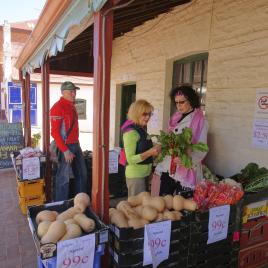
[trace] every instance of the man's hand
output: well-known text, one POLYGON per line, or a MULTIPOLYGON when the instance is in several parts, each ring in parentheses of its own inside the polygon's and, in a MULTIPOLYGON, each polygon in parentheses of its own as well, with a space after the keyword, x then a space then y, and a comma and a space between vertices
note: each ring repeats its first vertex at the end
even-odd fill
POLYGON ((73 159, 75 156, 70 150, 68 150, 64 152, 65 161, 70 164, 72 163, 73 159))

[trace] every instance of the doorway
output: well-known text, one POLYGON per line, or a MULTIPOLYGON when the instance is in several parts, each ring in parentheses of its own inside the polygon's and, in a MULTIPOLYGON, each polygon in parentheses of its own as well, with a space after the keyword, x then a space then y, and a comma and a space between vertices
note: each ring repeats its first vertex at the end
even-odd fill
MULTIPOLYGON (((126 120, 129 107, 133 101, 134 102, 136 99, 136 84, 133 84, 129 85, 122 85, 121 97, 121 101, 120 120, 120 127, 126 120)), ((122 146, 122 139, 120 134, 119 144, 121 148, 122 146)))

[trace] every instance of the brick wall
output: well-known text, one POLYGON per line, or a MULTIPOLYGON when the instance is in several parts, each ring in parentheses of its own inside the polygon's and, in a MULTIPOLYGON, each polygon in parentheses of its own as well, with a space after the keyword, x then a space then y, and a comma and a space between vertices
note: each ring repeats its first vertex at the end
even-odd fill
POLYGON ((111 144, 116 144, 118 137, 118 121, 120 109, 120 84, 135 82, 137 89, 137 98, 144 98, 150 101, 157 110, 158 124, 149 124, 149 132, 154 133, 166 128, 169 112, 169 104, 168 93, 171 86, 172 72, 173 61, 189 55, 205 52, 209 52, 206 112, 210 127, 209 134, 210 151, 207 160, 209 167, 216 173, 227 176, 237 172, 249 162, 256 162, 262 165, 268 166, 268 150, 254 149, 251 145, 251 136, 255 105, 256 88, 268 88, 267 74, 268 66, 268 2, 264 0, 253 1, 249 0, 234 1, 230 0, 195 0, 189 4, 178 7, 168 14, 164 14, 146 23, 114 41, 113 45, 111 93, 111 144))

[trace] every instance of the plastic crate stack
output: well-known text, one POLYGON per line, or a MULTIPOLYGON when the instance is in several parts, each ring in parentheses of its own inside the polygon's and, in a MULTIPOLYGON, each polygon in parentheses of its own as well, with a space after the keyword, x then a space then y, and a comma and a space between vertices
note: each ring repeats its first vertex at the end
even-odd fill
POLYGON ((17 180, 19 203, 22 213, 25 214, 27 213, 27 207, 30 206, 36 205, 40 205, 44 204, 45 200, 45 181, 43 177, 43 176, 45 169, 46 156, 41 156, 40 158, 39 156, 40 164, 40 178, 32 179, 24 178, 23 175, 23 163, 22 159, 13 159, 14 166, 16 171, 16 180, 17 180))
MULTIPOLYGON (((37 249, 37 262, 38 268, 57 268, 57 249, 58 243, 52 243, 42 244, 40 240, 37 235, 37 224, 35 220, 36 216, 40 211, 47 210, 58 211, 56 212, 60 213, 64 211, 73 206, 73 200, 67 200, 62 202, 50 203, 40 206, 29 207, 28 212, 28 220, 33 239, 37 249)), ((105 246, 108 241, 108 228, 90 208, 87 208, 85 212, 84 212, 86 216, 94 220, 96 225, 96 228, 93 233, 95 234, 95 251, 94 255, 93 268, 101 268, 101 258, 105 251, 105 246)), ((74 244, 80 245, 78 240, 80 239, 83 240, 83 236, 87 235, 88 233, 83 232, 81 236, 76 238, 67 240, 71 243, 75 240, 74 244)), ((74 263, 71 267, 79 265, 74 263)), ((65 264, 64 267, 69 265, 65 264)), ((73 255, 69 256, 73 258, 73 255)))
POLYGON ((239 267, 240 268, 254 268, 263 267, 263 265, 268 264, 268 199, 267 195, 268 189, 264 189, 263 191, 255 193, 247 194, 245 195, 244 202, 242 222, 240 237, 239 267))
POLYGON ((241 219, 239 217, 240 211, 238 207, 233 205, 234 206, 230 206, 230 212, 227 238, 223 240, 213 243, 207 245, 208 237, 209 215, 209 211, 202 212, 198 211, 193 214, 192 219, 190 223, 190 234, 188 255, 187 262, 188 263, 187 268, 206 268, 210 267, 217 268, 221 268, 225 267, 232 268, 237 268, 238 262, 239 242, 234 242, 233 240, 234 234, 238 228, 237 220, 241 219))
MULTIPOLYGON (((115 268, 135 268, 142 267, 151 268, 152 265, 143 266, 143 259, 144 237, 144 228, 135 229, 131 228, 119 228, 111 223, 110 228, 110 241, 109 245, 110 257, 110 267, 115 268)), ((172 221, 171 226, 170 249, 169 254, 169 258, 161 263, 158 267, 164 267, 168 268, 170 267, 174 267, 187 268, 187 257, 188 251, 190 230, 189 225, 189 216, 180 221, 172 221)))

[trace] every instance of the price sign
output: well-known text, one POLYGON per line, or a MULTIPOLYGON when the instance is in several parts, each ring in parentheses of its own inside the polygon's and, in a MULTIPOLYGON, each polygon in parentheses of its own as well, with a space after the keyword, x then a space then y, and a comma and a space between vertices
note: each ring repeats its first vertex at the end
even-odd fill
POLYGON ((209 231, 207 244, 210 244, 227 238, 228 227, 230 211, 230 205, 224 205, 226 206, 215 207, 210 209, 209 212, 209 225, 208 227, 209 231))
POLYGON ((161 262, 167 259, 168 259, 169 255, 170 241, 171 229, 171 222, 170 220, 168 221, 164 221, 145 225, 144 232, 144 244, 143 263, 144 267, 146 265, 153 264, 153 268, 157 267, 161 262))
POLYGON ((29 180, 33 179, 40 178, 40 162, 38 157, 32 157, 30 158, 23 158, 22 162, 23 174, 23 179, 27 179, 29 180))
POLYGON ((73 239, 60 242, 58 242, 57 247, 57 268, 88 268, 93 267, 94 258, 95 250, 95 234, 90 234, 88 235, 73 239))

